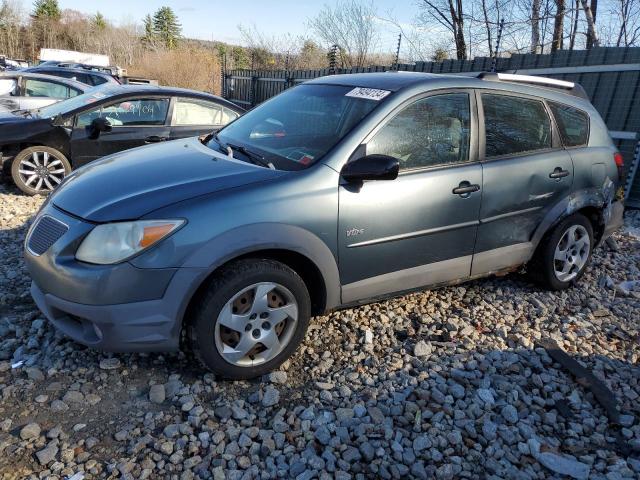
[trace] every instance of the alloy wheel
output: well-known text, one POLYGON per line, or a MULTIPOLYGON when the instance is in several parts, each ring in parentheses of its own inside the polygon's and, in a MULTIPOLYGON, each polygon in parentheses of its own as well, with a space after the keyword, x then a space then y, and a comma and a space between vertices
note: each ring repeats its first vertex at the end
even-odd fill
POLYGON ((298 305, 292 293, 282 285, 271 282, 260 282, 245 288, 233 296, 225 305, 218 316, 215 328, 215 345, 221 356, 232 365, 245 367, 253 366, 270 361, 283 351, 291 340, 298 321, 298 305))
POLYGON ((554 271, 556 278, 562 282, 567 282, 575 278, 585 266, 589 258, 591 245, 589 234, 585 228, 581 225, 574 225, 567 229, 560 239, 556 247, 554 255, 554 271))
POLYGON ((20 161, 18 172, 23 183, 28 187, 39 193, 49 191, 51 191, 59 185, 64 177, 66 172, 62 161, 49 152, 43 151, 34 151, 30 156, 25 158, 20 161))

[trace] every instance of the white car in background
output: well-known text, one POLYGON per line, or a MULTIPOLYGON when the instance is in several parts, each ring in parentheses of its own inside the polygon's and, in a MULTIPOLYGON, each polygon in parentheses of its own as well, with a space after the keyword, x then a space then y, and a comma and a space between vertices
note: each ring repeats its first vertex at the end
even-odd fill
POLYGON ((28 110, 40 108, 81 94, 89 90, 93 87, 74 80, 40 74, 17 71, 0 73, 0 111, 9 112, 19 110, 28 110))

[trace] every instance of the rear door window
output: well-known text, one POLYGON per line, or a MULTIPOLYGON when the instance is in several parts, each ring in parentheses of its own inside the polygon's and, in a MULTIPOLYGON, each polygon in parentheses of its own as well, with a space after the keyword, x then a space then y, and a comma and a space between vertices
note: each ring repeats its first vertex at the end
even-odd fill
POLYGON ((217 125, 222 124, 222 108, 220 105, 199 100, 191 99, 177 98, 174 108, 173 117, 173 125, 178 126, 217 125))
POLYGON ((73 70, 58 69, 56 70, 42 70, 37 73, 40 73, 67 78, 89 85, 97 85, 92 82, 90 75, 84 73, 80 73, 73 70))
POLYGON ((238 113, 230 109, 225 107, 221 107, 222 109, 221 123, 222 125, 226 125, 240 116, 238 113))
POLYGON ((101 85, 108 82, 108 79, 102 76, 98 75, 86 75, 87 79, 86 81, 83 80, 79 80, 87 84, 96 86, 101 85))
POLYGON ((525 153, 552 148, 551 122, 543 103, 537 100, 500 94, 488 94, 484 93, 481 95, 484 114, 484 120, 486 136, 486 157, 492 157, 525 153))
POLYGON ((552 102, 548 103, 555 119, 564 147, 570 147, 583 146, 588 143, 589 131, 589 118, 586 113, 576 108, 552 102))
POLYGON ((25 96, 32 97, 41 97, 58 98, 62 99, 77 95, 77 91, 74 90, 72 95, 71 89, 65 85, 53 81, 30 79, 25 79, 25 96))

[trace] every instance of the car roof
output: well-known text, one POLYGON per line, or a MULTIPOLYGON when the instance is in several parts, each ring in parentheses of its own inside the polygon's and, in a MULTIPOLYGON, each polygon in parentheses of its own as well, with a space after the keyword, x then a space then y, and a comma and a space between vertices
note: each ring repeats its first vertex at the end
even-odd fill
POLYGON ((14 71, 10 71, 0 72, 0 78, 13 77, 17 77, 19 76, 42 80, 47 80, 73 87, 85 92, 95 87, 69 78, 56 76, 21 70, 16 70, 14 71))
POLYGON ((104 91, 111 98, 118 96, 123 96, 140 94, 157 95, 164 95, 188 97, 199 99, 214 101, 223 105, 239 113, 244 112, 242 108, 223 98, 207 92, 176 87, 172 87, 144 84, 104 84, 94 88, 96 92, 104 91))
POLYGON ((552 85, 534 84, 525 82, 504 80, 497 78, 497 74, 486 74, 482 75, 461 73, 457 75, 447 74, 435 74, 419 72, 397 71, 345 74, 320 77, 304 82, 304 84, 316 84, 371 88, 387 90, 394 92, 415 87, 428 89, 429 87, 440 88, 469 88, 503 90, 515 93, 535 95, 554 100, 562 99, 585 108, 590 104, 588 98, 581 87, 577 84, 574 90, 556 88, 552 85))
POLYGON ((407 72, 389 71, 387 72, 357 73, 355 74, 344 74, 319 77, 306 82, 306 84, 319 84, 349 86, 382 89, 392 91, 397 91, 403 88, 413 86, 420 84, 425 84, 437 79, 441 80, 446 77, 453 79, 460 78, 452 75, 445 75, 416 72, 407 72))
POLYGON ((101 71, 95 70, 91 70, 83 68, 76 68, 66 67, 47 65, 37 65, 39 66, 29 67, 21 71, 34 72, 38 72, 44 70, 51 72, 71 72, 77 74, 83 74, 87 75, 100 77, 107 80, 110 83, 118 83, 118 80, 110 74, 101 71))

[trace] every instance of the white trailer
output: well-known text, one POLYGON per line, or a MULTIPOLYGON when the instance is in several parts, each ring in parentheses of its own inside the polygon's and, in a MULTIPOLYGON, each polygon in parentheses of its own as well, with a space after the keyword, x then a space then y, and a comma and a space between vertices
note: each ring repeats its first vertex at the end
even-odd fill
POLYGON ((78 63, 96 66, 107 67, 110 65, 109 56, 100 54, 86 53, 82 52, 56 49, 44 48, 40 50, 40 61, 54 61, 63 62, 78 63))

